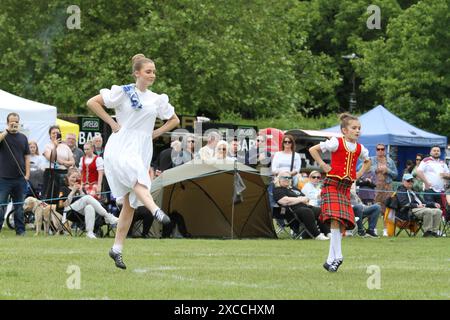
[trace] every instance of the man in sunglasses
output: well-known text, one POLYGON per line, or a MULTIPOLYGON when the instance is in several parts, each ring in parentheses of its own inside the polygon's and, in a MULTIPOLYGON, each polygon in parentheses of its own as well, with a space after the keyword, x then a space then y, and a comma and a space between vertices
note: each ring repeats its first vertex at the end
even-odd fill
POLYGON ((401 207, 399 217, 404 220, 408 220, 408 211, 411 210, 412 214, 423 221, 423 228, 424 232, 423 237, 440 237, 437 233, 440 224, 442 212, 438 203, 423 200, 419 194, 417 194, 412 190, 414 177, 410 174, 405 174, 403 177, 402 184, 397 191, 397 198, 401 207))

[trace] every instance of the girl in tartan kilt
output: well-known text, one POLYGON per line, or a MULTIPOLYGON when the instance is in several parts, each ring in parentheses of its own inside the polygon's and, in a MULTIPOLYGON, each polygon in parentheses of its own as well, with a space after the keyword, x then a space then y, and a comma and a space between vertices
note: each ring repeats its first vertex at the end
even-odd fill
POLYGON ((354 214, 350 201, 350 189, 353 182, 360 177, 366 171, 370 169, 370 162, 368 150, 362 145, 356 142, 360 135, 361 125, 357 117, 346 113, 340 115, 340 124, 343 137, 338 138, 334 137, 329 140, 320 143, 310 148, 309 152, 314 159, 327 174, 321 192, 321 214, 320 219, 331 224, 331 235, 329 253, 327 260, 323 266, 328 272, 336 272, 343 261, 343 257, 341 249, 342 232, 346 229, 353 229, 355 226, 354 214), (331 166, 324 162, 320 153, 331 152, 331 166), (361 159, 364 163, 360 170, 356 173, 356 166, 358 159, 361 159))

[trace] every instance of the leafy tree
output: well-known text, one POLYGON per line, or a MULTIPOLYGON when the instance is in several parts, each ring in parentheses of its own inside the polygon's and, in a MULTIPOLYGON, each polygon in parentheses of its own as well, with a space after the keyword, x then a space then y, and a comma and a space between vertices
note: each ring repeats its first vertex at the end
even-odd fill
POLYGON ((433 131, 448 134, 449 113, 448 0, 379 0, 372 2, 381 8, 381 30, 366 28, 368 2, 364 0, 313 0, 309 1, 287 0, 260 0, 240 1, 218 0, 127 0, 75 1, 81 10, 81 29, 70 30, 66 26, 68 2, 60 0, 37 1, 31 0, 1 0, 0 5, 0 52, 1 58, 0 88, 21 96, 57 106, 60 113, 87 113, 85 102, 101 88, 135 81, 131 75, 131 56, 141 52, 155 60, 159 78, 152 90, 167 93, 179 113, 206 115, 213 118, 228 114, 246 118, 278 119, 284 124, 293 118, 300 123, 294 127, 302 127, 306 116, 318 117, 347 110, 348 95, 351 91, 350 79, 355 69, 358 98, 358 112, 362 112, 381 102, 409 121, 433 131), (362 57, 349 63, 341 57, 354 51, 362 57))
MULTIPOLYGON (((360 40, 369 41, 385 37, 386 28, 391 18, 399 15, 402 11, 396 0, 382 0, 371 2, 364 0, 313 0, 300 2, 295 14, 296 19, 301 22, 301 28, 306 39, 306 45, 315 56, 320 55, 328 57, 327 64, 332 71, 339 74, 340 79, 334 83, 332 108, 327 108, 325 104, 318 108, 318 113, 325 114, 331 110, 335 112, 348 110, 349 95, 352 90, 352 79, 354 68, 348 61, 341 57, 354 52, 361 55, 356 44, 360 40), (381 13, 381 29, 369 29, 366 24, 370 14, 366 11, 371 3, 380 7, 381 13)), ((365 111, 373 107, 372 91, 364 94, 357 89, 363 79, 356 73, 356 80, 358 108, 357 112, 365 111)))
POLYGON ((450 136, 450 129, 448 125, 450 121, 450 101, 448 93, 450 92, 450 61, 448 57, 450 50, 450 31, 448 27, 450 20, 448 0, 424 0, 406 10, 403 14, 392 20, 388 26, 387 39, 381 39, 369 42, 360 42, 359 47, 365 58, 357 63, 358 72, 364 77, 363 90, 378 92, 376 103, 383 104, 398 115, 419 127, 435 132, 450 136))

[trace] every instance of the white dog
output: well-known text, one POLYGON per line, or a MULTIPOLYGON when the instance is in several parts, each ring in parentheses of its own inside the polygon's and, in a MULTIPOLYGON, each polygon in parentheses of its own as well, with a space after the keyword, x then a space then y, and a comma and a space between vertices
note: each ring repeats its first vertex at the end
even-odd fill
POLYGON ((46 236, 49 233, 50 221, 56 226, 58 232, 64 230, 60 222, 62 218, 61 214, 56 211, 56 205, 50 205, 33 197, 26 197, 23 207, 24 211, 30 211, 34 214, 35 218, 35 226, 36 230, 35 235, 38 235, 41 229, 43 222, 44 224, 44 232, 46 236))

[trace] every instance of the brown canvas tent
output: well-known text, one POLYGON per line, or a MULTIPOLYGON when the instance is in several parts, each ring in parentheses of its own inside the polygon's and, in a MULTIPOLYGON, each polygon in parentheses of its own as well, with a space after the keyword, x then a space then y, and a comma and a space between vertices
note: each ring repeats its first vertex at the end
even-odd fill
POLYGON ((237 170, 246 188, 241 194, 241 202, 234 204, 234 213, 232 215, 234 187, 234 164, 196 164, 192 162, 165 171, 152 182, 152 194, 155 200, 167 214, 176 210, 183 216, 188 232, 194 237, 239 238, 253 238, 257 237, 276 238, 269 207, 267 188, 262 178, 255 169, 238 163, 237 170))

